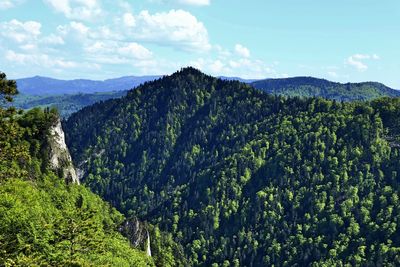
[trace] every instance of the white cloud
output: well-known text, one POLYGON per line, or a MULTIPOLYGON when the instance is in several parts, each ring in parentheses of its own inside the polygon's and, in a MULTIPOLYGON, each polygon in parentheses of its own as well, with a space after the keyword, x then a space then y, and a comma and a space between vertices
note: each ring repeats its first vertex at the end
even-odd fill
POLYGON ((31 54, 18 53, 12 50, 8 50, 5 55, 5 58, 9 61, 13 63, 16 63, 24 65, 35 65, 47 67, 49 68, 54 67, 69 68, 73 68, 77 66, 77 63, 70 61, 65 60, 61 58, 55 58, 51 56, 44 54, 31 54))
POLYGON ((68 24, 64 25, 59 25, 57 28, 58 35, 61 35, 64 39, 68 39, 75 40, 81 43, 84 43, 91 39, 92 40, 119 40, 123 39, 123 37, 107 25, 105 26, 101 26, 96 28, 92 28, 86 25, 81 22, 72 21, 68 24))
POLYGON ((13 8, 22 3, 24 1, 22 0, 1 0, 0 3, 0 10, 3 10, 13 8))
POLYGON ((380 60, 380 56, 376 55, 378 54, 373 54, 372 57, 372 59, 379 60, 380 60))
POLYGON ((251 58, 250 53, 242 53, 239 55, 236 50, 237 46, 234 47, 233 51, 226 50, 217 45, 213 47, 217 54, 215 58, 211 56, 206 59, 204 58, 199 58, 188 62, 188 64, 210 74, 217 76, 235 76, 245 78, 254 78, 259 79, 271 77, 281 77, 274 68, 276 64, 267 65, 264 61, 251 58), (237 58, 238 54, 240 58, 237 58))
POLYGON ((333 71, 329 71, 328 74, 329 76, 333 78, 337 78, 338 76, 338 74, 337 73, 333 71))
POLYGON ((0 2, 0 9, 8 9, 14 7, 14 3, 12 1, 8 0, 2 0, 4 1, 0 2))
POLYGON ((8 22, 4 22, 0 23, 0 35, 7 39, 10 39, 18 43, 22 43, 32 41, 36 39, 41 33, 41 25, 39 22, 33 21, 22 22, 15 19, 8 22))
POLYGON ((151 14, 146 10, 141 12, 135 17, 136 21, 136 27, 133 27, 131 33, 134 38, 138 40, 155 43, 162 45, 170 45, 184 50, 195 51, 207 51, 212 47, 209 43, 207 30, 202 22, 198 21, 197 18, 190 13, 182 10, 171 10, 168 12, 164 12, 151 14))
POLYGON ((106 63, 111 64, 119 64, 131 62, 131 59, 140 60, 150 60, 152 57, 152 52, 143 46, 139 44, 134 42, 128 43, 113 41, 101 40, 92 42, 83 49, 88 53, 89 58, 96 62, 106 63))
MULTIPOLYGON (((274 63, 268 64, 260 60, 253 58, 248 48, 239 43, 229 49, 215 44, 211 45, 209 39, 208 32, 204 24, 191 13, 180 9, 154 13, 146 10, 135 12, 127 2, 121 0, 116 2, 117 9, 101 11, 100 0, 43 0, 57 12, 63 15, 70 20, 64 25, 58 26, 52 33, 46 34, 41 33, 41 23, 33 21, 22 22, 17 20, 0 23, 0 40, 4 48, 0 48, 4 61, 8 62, 17 68, 27 68, 52 73, 59 71, 59 73, 78 73, 84 70, 102 69, 102 73, 118 73, 118 70, 125 72, 130 69, 136 73, 146 74, 153 73, 161 74, 170 73, 183 66, 192 65, 197 67, 205 72, 215 75, 238 76, 245 78, 255 78, 278 77, 274 63), (148 48, 154 46, 162 46, 177 50, 174 54, 183 51, 194 53, 190 59, 180 61, 161 57, 148 48), (91 20, 106 12, 110 15, 110 20, 94 24, 91 20)), ((202 1, 188 0, 185 4, 200 5, 209 5, 210 1, 202 1)), ((175 3, 181 0, 167 0, 175 3)))
POLYGON ((45 37, 41 40, 42 43, 50 45, 61 45, 65 44, 65 43, 62 37, 54 34, 50 34, 49 36, 45 37))
POLYGON ((103 12, 98 1, 99 0, 43 0, 47 3, 57 12, 62 13, 65 17, 69 19, 80 20, 93 20, 99 17, 103 12))
POLYGON ((223 63, 219 60, 214 60, 216 61, 212 62, 211 63, 209 66, 210 71, 213 73, 222 73, 224 70, 225 64, 223 63))
POLYGON ((27 51, 32 51, 37 49, 37 45, 35 44, 23 44, 25 45, 21 45, 18 47, 22 50, 27 51))
POLYGON ((214 49, 217 51, 219 57, 222 58, 226 58, 230 57, 232 53, 230 53, 232 52, 228 50, 230 49, 226 49, 219 45, 214 45, 213 48, 214 49))
POLYGON ((130 3, 126 1, 120 0, 118 0, 117 5, 123 10, 127 11, 131 11, 132 9, 132 7, 130 3))
POLYGON ((346 62, 347 64, 356 68, 356 69, 360 71, 364 71, 368 69, 368 65, 363 61, 368 60, 379 60, 380 58, 379 56, 375 54, 371 55, 365 54, 356 54, 349 57, 346 62))
POLYGON ((261 79, 271 77, 277 77, 279 76, 274 69, 266 65, 263 61, 257 60, 244 59, 236 60, 230 60, 226 61, 219 59, 210 59, 198 58, 200 59, 190 61, 189 64, 190 65, 201 70, 206 73, 217 76, 234 76, 244 78, 250 78, 261 79))
POLYGON ((122 55, 130 57, 133 57, 137 59, 148 59, 152 57, 152 53, 146 48, 136 43, 129 43, 129 44, 125 46, 119 47, 118 52, 122 55))
POLYGON ((123 16, 123 21, 125 25, 129 27, 133 27, 136 26, 136 21, 134 17, 131 13, 125 13, 123 16))
POLYGON ((86 42, 90 36, 95 31, 92 31, 89 27, 82 23, 80 22, 72 21, 68 23, 70 24, 63 25, 59 25, 57 28, 57 35, 63 38, 63 40, 70 42, 73 40, 81 44, 86 42))
POLYGON ((82 35, 86 35, 89 31, 89 28, 83 24, 79 22, 72 21, 70 24, 71 28, 77 32, 78 33, 82 35))
POLYGON ((249 49, 240 44, 236 44, 235 47, 235 52, 240 56, 246 58, 250 57, 250 53, 249 49))
POLYGON ((203 23, 197 20, 197 18, 187 11, 179 10, 171 10, 167 12, 163 12, 151 14, 149 11, 145 10, 138 14, 134 14, 130 12, 125 12, 111 24, 95 28, 89 27, 82 22, 72 21, 68 24, 58 26, 58 33, 65 39, 67 35, 72 39, 79 40, 83 42, 88 39, 99 40, 109 40, 131 42, 143 42, 172 47, 176 49, 192 52, 200 52, 209 51, 211 48, 208 37, 208 32, 203 23))
POLYGON ((178 2, 184 4, 188 5, 201 6, 205 6, 210 5, 210 0, 178 0, 178 2))

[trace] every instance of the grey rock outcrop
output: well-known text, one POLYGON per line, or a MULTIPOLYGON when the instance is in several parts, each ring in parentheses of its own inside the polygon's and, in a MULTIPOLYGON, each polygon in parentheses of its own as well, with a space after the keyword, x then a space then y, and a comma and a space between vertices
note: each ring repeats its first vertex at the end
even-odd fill
POLYGON ((65 135, 59 118, 54 125, 50 129, 50 135, 48 136, 49 152, 49 164, 52 169, 61 175, 65 179, 67 183, 73 183, 80 184, 79 180, 72 162, 71 156, 65 142, 65 135))
POLYGON ((127 220, 120 226, 119 231, 120 233, 126 237, 127 237, 133 247, 146 251, 147 256, 151 256, 150 236, 145 224, 145 223, 140 222, 137 218, 132 218, 128 220, 127 220))

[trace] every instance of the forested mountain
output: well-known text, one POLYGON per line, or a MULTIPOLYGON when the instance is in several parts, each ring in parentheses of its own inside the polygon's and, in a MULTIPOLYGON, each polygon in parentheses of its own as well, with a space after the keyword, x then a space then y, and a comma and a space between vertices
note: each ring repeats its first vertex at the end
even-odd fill
POLYGON ((184 246, 186 256, 191 266, 344 266, 398 266, 400 262, 400 167, 399 163, 400 99, 383 98, 370 102, 343 103, 317 98, 282 97, 264 93, 238 81, 225 81, 205 75, 192 68, 185 68, 175 74, 143 85, 129 92, 126 97, 92 105, 73 115, 64 124, 66 139, 75 163, 84 172, 82 181, 123 213, 148 221, 173 234, 175 240, 184 246))
MULTIPOLYGON (((64 140, 57 112, 49 109, 43 110, 36 108, 26 112, 18 111, 14 108, 0 107, 0 266, 148 266, 167 266, 182 265, 180 247, 173 243, 170 236, 161 232, 156 227, 135 221, 135 226, 127 229, 141 229, 147 232, 144 242, 140 240, 138 235, 125 230, 130 225, 123 215, 85 187, 78 184, 64 140), (147 256, 143 248, 150 240, 151 235, 151 243, 148 249, 152 253, 152 257, 147 256), (127 234, 126 239, 120 232, 127 234)), ((0 72, 0 105, 10 101, 17 92, 14 81, 6 79, 6 75, 0 72)))
MULTIPOLYGON (((36 107, 55 107, 59 112, 62 118, 68 118, 72 113, 76 112, 85 107, 95 103, 115 98, 119 98, 126 95, 128 89, 131 89, 147 81, 153 81, 161 76, 129 76, 102 81, 82 80, 59 80, 37 76, 30 78, 18 79, 19 90, 23 93, 15 96, 13 105, 18 108, 27 110, 36 107)), ((221 79, 230 80, 236 80, 248 83, 256 81, 255 79, 248 80, 235 77, 221 77, 221 79)))
MULTIPOLYGON (((126 95, 126 90, 131 89, 147 81, 151 81, 161 76, 144 76, 142 77, 130 76, 125 77, 103 81, 79 80, 63 81, 40 77, 36 77, 18 80, 18 84, 21 84, 23 94, 20 94, 15 97, 14 105, 19 108, 27 110, 38 106, 43 107, 54 107, 58 109, 60 114, 63 118, 67 118, 73 113, 85 107, 95 103, 115 98, 119 98, 126 95)), ((343 101, 369 100, 385 96, 392 97, 396 97, 400 96, 400 92, 385 86, 379 83, 352 83, 342 84, 320 79, 309 77, 299 77, 293 78, 260 80, 221 76, 220 79, 228 81, 238 81, 246 83, 271 94, 290 96, 312 97, 314 96, 343 101)))
POLYGON ((82 79, 70 80, 62 80, 38 76, 35 77, 18 79, 16 80, 20 93, 27 95, 54 95, 86 93, 86 94, 116 91, 122 91, 131 89, 145 82, 155 80, 161 76, 128 76, 117 78, 104 80, 104 81, 82 79))
MULTIPOLYGON (((108 79, 103 81, 99 80, 78 79, 72 80, 63 80, 46 77, 37 76, 26 78, 16 79, 20 93, 26 95, 33 95, 33 96, 73 94, 85 94, 100 93, 116 91, 126 91, 146 82, 155 80, 163 76, 157 75, 149 75, 147 76, 126 76, 118 78, 108 79)), ((228 80, 236 80, 247 83, 258 81, 255 79, 244 79, 237 77, 229 77, 221 76, 221 79, 228 80)))
POLYGON ((293 77, 295 78, 271 79, 262 80, 251 83, 251 85, 266 92, 277 95, 311 97, 321 97, 334 100, 343 101, 365 100, 369 100, 381 97, 400 97, 400 91, 392 89, 382 84, 374 82, 352 83, 348 83, 344 84, 333 82, 327 80, 310 77, 293 77))
POLYGON ((15 107, 27 110, 36 107, 55 107, 59 112, 61 117, 66 118, 75 112, 85 107, 93 104, 99 102, 115 98, 119 98, 126 95, 127 91, 115 91, 111 92, 98 93, 86 94, 81 93, 77 94, 49 95, 37 96, 39 95, 18 95, 16 96, 13 104, 15 107))

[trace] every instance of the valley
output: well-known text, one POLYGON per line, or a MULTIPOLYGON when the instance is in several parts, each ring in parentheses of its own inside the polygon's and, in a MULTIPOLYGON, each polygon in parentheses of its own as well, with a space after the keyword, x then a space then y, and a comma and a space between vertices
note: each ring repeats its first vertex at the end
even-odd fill
POLYGON ((400 52, 400 0, 353 0, 313 1, 121 0, 101 0, 0 0, 0 267, 104 267, 365 267, 400 267, 400 52))

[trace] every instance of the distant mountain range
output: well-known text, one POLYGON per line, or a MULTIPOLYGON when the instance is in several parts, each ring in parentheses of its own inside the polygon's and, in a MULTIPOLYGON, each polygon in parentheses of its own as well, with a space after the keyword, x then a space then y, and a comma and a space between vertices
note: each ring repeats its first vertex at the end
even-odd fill
POLYGON ((217 77, 223 80, 230 81, 237 81, 249 84, 257 81, 260 81, 260 79, 246 79, 238 77, 232 77, 222 76, 217 77))
MULTIPOLYGON (((252 79, 245 79, 238 77, 219 76, 220 79, 230 81, 238 81, 249 84, 256 88, 272 94, 291 96, 311 97, 315 96, 342 101, 367 100, 384 96, 395 97, 400 96, 400 91, 391 88, 376 82, 348 83, 339 83, 312 77, 300 77, 276 79, 266 79, 262 80, 252 79)), ((151 75, 149 76, 128 76, 101 81, 84 79, 64 80, 38 76, 27 78, 17 79, 18 89, 22 95, 33 95, 37 96, 50 95, 79 94, 86 94, 125 91, 136 87, 146 82, 153 81, 162 77, 159 75, 151 75)))
POLYGON ((153 81, 163 76, 128 76, 112 79, 108 79, 103 81, 82 79, 68 80, 62 80, 38 76, 27 78, 17 79, 18 90, 19 90, 21 94, 32 95, 56 95, 69 94, 86 93, 84 94, 128 90, 133 88, 148 81, 153 81))
MULTIPOLYGON (((37 76, 35 77, 16 80, 21 94, 15 98, 15 105, 20 108, 27 109, 37 106, 54 106, 58 108, 62 117, 68 117, 73 113, 85 107, 98 102, 114 98, 119 98, 126 95, 127 91, 144 83, 161 78, 161 76, 129 76, 102 81, 86 80, 60 80, 37 76)), ((239 81, 250 85, 257 89, 264 91, 270 94, 290 96, 309 97, 320 97, 340 101, 370 100, 381 97, 400 97, 400 91, 388 87, 380 83, 375 82, 353 83, 348 83, 344 84, 311 77, 297 77, 291 78, 258 80, 252 79, 243 79, 239 77, 231 77, 221 76, 220 79, 227 81, 239 81)))
POLYGON ((292 78, 270 79, 254 81, 250 84, 257 89, 259 89, 271 94, 291 96, 310 97, 321 97, 334 100, 343 101, 369 100, 381 97, 400 97, 400 91, 393 89, 382 84, 376 82, 346 83, 344 84, 311 77, 296 77, 292 78))
MULTIPOLYGON (((26 78, 17 79, 18 88, 21 94, 28 95, 52 95, 75 94, 82 93, 86 94, 95 93, 100 93, 116 91, 125 91, 136 87, 146 82, 155 80, 162 77, 161 75, 151 75, 149 76, 127 76, 104 80, 94 80, 84 79, 64 80, 51 78, 47 77, 37 76, 26 78)), ((257 81, 256 79, 243 79, 239 77, 229 77, 221 76, 220 78, 224 80, 235 80, 246 83, 257 81)))

